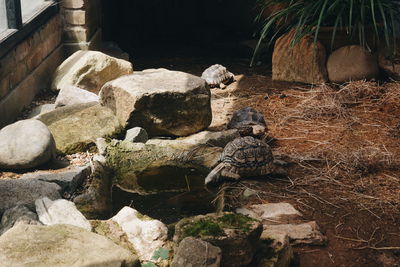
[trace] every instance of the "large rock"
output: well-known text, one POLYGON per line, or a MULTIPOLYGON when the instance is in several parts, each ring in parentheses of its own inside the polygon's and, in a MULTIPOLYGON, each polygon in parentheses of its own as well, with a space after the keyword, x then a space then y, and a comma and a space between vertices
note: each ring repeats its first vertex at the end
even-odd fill
POLYGON ((112 109, 122 124, 126 124, 128 128, 139 126, 143 128, 148 132, 149 136, 165 135, 180 136, 185 136, 199 131, 209 126, 212 118, 210 100, 210 91, 203 79, 186 73, 161 69, 156 70, 139 72, 119 78, 104 85, 100 93, 100 100, 103 105, 112 109))
POLYGON ((351 45, 342 47, 332 52, 329 57, 327 63, 327 69, 330 82, 338 83, 342 83, 357 80, 362 80, 366 79, 368 80, 377 78, 379 74, 379 70, 378 65, 377 58, 368 51, 362 47, 357 45, 351 45))
POLYGON ((86 90, 84 90, 75 86, 69 85, 71 86, 66 86, 62 88, 60 90, 55 102, 55 107, 65 106, 69 105, 82 103, 97 102, 99 101, 97 94, 95 94, 86 90))
POLYGON ((11 228, 18 223, 30 224, 37 225, 41 225, 41 223, 39 222, 37 214, 28 209, 26 206, 22 205, 18 205, 14 207, 5 211, 1 219, 0 230, 0 235, 1 235, 9 229, 11 228))
POLYGON ((57 150, 63 153, 70 154, 83 151, 84 152, 95 146, 95 142, 97 138, 111 136, 118 133, 122 130, 117 118, 116 118, 111 110, 102 106, 95 102, 78 104, 62 107, 39 116, 38 119, 48 126, 55 139, 57 150))
POLYGON ((196 266, 219 267, 221 259, 221 249, 205 241, 191 237, 187 237, 180 242, 179 246, 176 251, 172 262, 170 267, 179 267, 196 266))
POLYGON ((39 121, 35 120, 21 120, 5 127, 0 130, 0 168, 15 169, 23 169, 37 167, 51 160, 55 155, 55 143, 52 134, 46 125, 39 121))
POLYGON ((102 86, 107 82, 115 79, 123 75, 129 74, 133 72, 132 64, 130 62, 112 57, 100 52, 94 51, 77 51, 63 62, 56 70, 52 84, 52 90, 60 90, 65 87, 72 85, 96 93, 98 93, 102 86))
POLYGON ((160 221, 152 219, 142 215, 136 210, 129 207, 123 207, 115 216, 111 218, 111 220, 117 222, 125 232, 127 235, 129 240, 132 244, 139 257, 141 261, 147 260, 151 260, 154 252, 158 249, 164 246, 166 243, 168 231, 167 227, 160 221))
POLYGON ((53 201, 45 197, 45 198, 38 199, 35 201, 36 211, 39 217, 40 222, 46 225, 65 224, 72 225, 83 228, 91 232, 91 225, 87 219, 77 209, 74 203, 64 199, 60 199, 53 201))
POLYGON ((258 248, 260 236, 262 232, 262 224, 258 221, 240 214, 226 213, 220 214, 210 214, 191 217, 183 219, 176 224, 173 240, 178 243, 186 237, 190 236, 204 240, 220 248, 222 252, 222 256, 221 265, 230 267, 239 266, 247 266, 252 260, 258 248))
POLYGON ((124 266, 136 267, 140 266, 138 258, 129 251, 117 245, 107 238, 75 226, 67 225, 42 226, 19 224, 9 230, 0 237, 0 258, 1 266, 7 267, 22 266, 81 266, 105 266, 109 267, 124 266))
POLYGON ((219 147, 197 146, 182 144, 166 145, 162 146, 149 144, 137 143, 133 143, 125 141, 113 141, 108 146, 106 151, 107 166, 113 174, 113 184, 128 192, 144 194, 154 194, 162 192, 186 192, 189 183, 191 189, 204 187, 204 178, 210 170, 218 163, 222 149, 219 147))
POLYGON ((29 209, 34 210, 35 206, 34 204, 35 200, 43 197, 47 197, 53 200, 56 199, 60 199, 62 195, 62 190, 60 186, 55 183, 51 182, 47 182, 36 179, 28 179, 0 179, 0 214, 6 210, 13 207, 17 205, 26 205, 29 209))
POLYGON ((291 31, 277 39, 274 49, 272 59, 272 76, 273 80, 278 80, 294 82, 300 82, 314 84, 318 84, 327 82, 327 73, 325 65, 326 63, 326 49, 318 40, 314 46, 313 38, 310 36, 305 36, 293 47, 290 46, 295 32, 291 31))

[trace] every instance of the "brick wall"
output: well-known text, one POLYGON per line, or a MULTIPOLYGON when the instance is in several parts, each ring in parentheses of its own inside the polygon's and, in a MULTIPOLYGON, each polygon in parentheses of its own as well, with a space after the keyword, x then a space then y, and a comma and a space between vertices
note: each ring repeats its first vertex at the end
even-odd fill
POLYGON ((95 50, 99 49, 101 44, 100 14, 100 0, 60 0, 61 8, 61 12, 48 21, 24 40, 18 44, 4 56, 0 60, 0 128, 14 121, 25 107, 29 105, 35 96, 41 91, 49 88, 53 72, 61 63, 65 57, 78 50, 95 50))
POLYGON ((27 38, 17 45, 4 56, 0 60, 0 128, 9 123, 14 121, 24 107, 29 105, 36 94, 40 91, 48 87, 52 73, 61 62, 64 57, 64 52, 62 48, 62 19, 60 15, 56 15, 34 32, 27 38))
POLYGON ((65 46, 66 52, 69 54, 81 49, 86 50, 90 49, 94 50, 99 48, 101 41, 100 16, 101 18, 100 0, 61 0, 62 12, 64 19, 64 24, 65 46))

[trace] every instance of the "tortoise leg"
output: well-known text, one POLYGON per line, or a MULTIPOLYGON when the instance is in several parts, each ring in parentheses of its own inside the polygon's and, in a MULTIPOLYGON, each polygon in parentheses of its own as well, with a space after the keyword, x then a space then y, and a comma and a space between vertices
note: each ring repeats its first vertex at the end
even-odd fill
POLYGON ((238 180, 242 177, 240 175, 235 172, 233 171, 235 170, 229 169, 224 169, 223 171, 222 169, 221 175, 225 177, 230 178, 237 180, 238 180))

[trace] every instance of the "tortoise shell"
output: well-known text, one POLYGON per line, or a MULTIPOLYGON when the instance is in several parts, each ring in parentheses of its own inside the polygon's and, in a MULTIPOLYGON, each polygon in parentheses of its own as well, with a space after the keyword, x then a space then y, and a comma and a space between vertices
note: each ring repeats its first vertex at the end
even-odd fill
POLYGON ((202 73, 201 78, 205 80, 209 86, 214 87, 218 86, 222 83, 227 83, 233 79, 234 75, 230 72, 223 66, 219 64, 214 64, 216 65, 213 65, 208 68, 202 73))
POLYGON ((264 118, 262 114, 253 108, 249 107, 245 107, 243 108, 238 110, 234 112, 231 119, 227 125, 228 129, 232 129, 236 128, 237 129, 243 127, 256 125, 260 125, 266 127, 266 123, 264 118))
POLYGON ((261 176, 271 172, 273 163, 273 157, 271 149, 264 141, 248 136, 243 137, 239 137, 228 143, 225 147, 221 157, 221 162, 226 166, 221 172, 222 176, 234 178, 236 179, 254 176, 261 176))

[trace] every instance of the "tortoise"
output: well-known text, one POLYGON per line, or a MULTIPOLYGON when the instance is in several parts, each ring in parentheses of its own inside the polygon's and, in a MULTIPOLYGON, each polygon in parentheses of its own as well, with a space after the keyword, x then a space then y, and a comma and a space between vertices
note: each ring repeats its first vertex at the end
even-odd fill
POLYGON ((221 88, 225 88, 227 84, 228 84, 234 80, 234 75, 230 72, 223 66, 219 64, 214 64, 208 68, 202 73, 201 78, 205 80, 208 85, 212 88, 217 87, 221 88))
POLYGON ((271 149, 268 144, 263 141, 250 136, 246 136, 242 137, 239 137, 228 143, 225 147, 221 155, 220 162, 208 175, 205 179, 205 183, 206 185, 211 182, 218 182, 223 177, 229 178, 237 180, 243 178, 263 176, 271 173, 274 168, 274 160, 271 149))
POLYGON ((267 127, 267 124, 264 118, 263 114, 251 107, 245 107, 238 110, 233 113, 232 117, 227 126, 228 129, 238 129, 241 136, 250 135, 258 137, 264 135, 265 131, 267 127))

